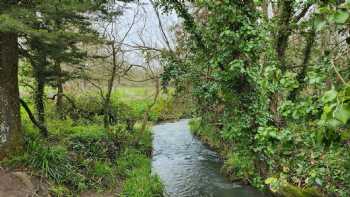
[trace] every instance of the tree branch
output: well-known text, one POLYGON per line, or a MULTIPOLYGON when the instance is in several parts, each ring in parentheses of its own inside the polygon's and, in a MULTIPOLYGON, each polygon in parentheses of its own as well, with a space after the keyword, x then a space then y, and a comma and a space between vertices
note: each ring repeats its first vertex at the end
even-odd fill
POLYGON ((36 117, 34 116, 26 102, 22 99, 20 97, 20 103, 27 113, 30 119, 35 126, 40 130, 43 135, 44 133, 46 138, 47 137, 48 131, 48 129, 38 121, 34 118, 36 117))

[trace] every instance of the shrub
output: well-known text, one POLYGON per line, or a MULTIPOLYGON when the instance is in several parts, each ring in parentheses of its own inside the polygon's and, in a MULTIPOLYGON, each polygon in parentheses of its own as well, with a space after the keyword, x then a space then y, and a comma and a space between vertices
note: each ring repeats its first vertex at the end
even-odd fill
POLYGON ((72 135, 70 136, 70 140, 69 149, 75 153, 80 158, 87 158, 95 160, 98 159, 102 159, 115 160, 117 152, 120 148, 119 141, 116 140, 101 127, 81 127, 86 130, 80 130, 72 135))

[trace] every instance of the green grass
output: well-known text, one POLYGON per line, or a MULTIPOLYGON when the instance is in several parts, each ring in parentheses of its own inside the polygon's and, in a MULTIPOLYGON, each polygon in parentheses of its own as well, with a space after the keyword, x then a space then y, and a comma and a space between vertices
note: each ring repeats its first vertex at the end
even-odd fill
POLYGON ((154 88, 152 87, 120 87, 116 89, 116 90, 112 95, 113 98, 119 98, 120 100, 120 101, 129 103, 132 100, 140 100, 144 101, 147 100, 151 101, 155 92, 154 88))
POLYGON ((124 125, 116 125, 107 131, 100 124, 75 124, 69 119, 66 120, 48 119, 48 124, 50 132, 50 137, 46 140, 42 139, 37 130, 31 126, 29 121, 23 116, 24 121, 23 125, 27 135, 25 152, 15 156, 1 163, 7 166, 31 169, 35 173, 51 182, 49 190, 53 196, 77 196, 80 192, 88 190, 105 191, 113 190, 117 184, 123 181, 123 196, 133 196, 148 197, 161 196, 163 190, 160 182, 158 178, 151 174, 151 167, 152 135, 149 129, 143 132, 140 131, 139 124, 135 127, 134 131, 127 131, 124 125), (138 183, 142 183, 142 190, 137 187, 138 183))
POLYGON ((117 162, 117 170, 120 176, 124 177, 126 179, 123 185, 122 190, 121 197, 159 197, 163 196, 163 187, 158 176, 152 175, 151 170, 151 162, 149 158, 145 155, 136 150, 132 149, 126 149, 117 162))
MULTIPOLYGON (((151 173, 152 134, 149 128, 141 132, 141 123, 145 112, 153 101, 154 91, 153 87, 119 87, 112 95, 111 112, 115 113, 119 121, 107 130, 103 128, 103 119, 101 112, 101 99, 97 91, 89 91, 82 93, 66 92, 75 102, 77 107, 95 113, 89 117, 83 115, 73 116, 68 112, 65 120, 58 119, 54 101, 46 100, 46 122, 49 132, 49 139, 43 139, 40 135, 38 130, 29 119, 25 111, 21 109, 22 125, 26 135, 26 144, 25 151, 21 154, 16 155, 6 161, 2 162, 3 165, 29 169, 34 173, 48 180, 50 186, 49 191, 52 196, 76 196, 80 193, 87 190, 104 191, 111 191, 118 185, 122 185, 120 196, 126 197, 152 197, 163 196, 163 186, 158 177, 151 173), (136 122, 132 130, 127 130, 127 125, 129 118, 136 122)), ((183 106, 170 94, 161 94, 159 98, 149 114, 148 127, 154 122, 162 120, 177 119, 183 116, 187 108, 183 106)), ((24 98, 34 113, 32 98, 27 93, 24 98)), ((69 111, 72 105, 65 101, 64 110, 69 111)), ((54 89, 47 89, 47 92, 54 92, 54 89)))

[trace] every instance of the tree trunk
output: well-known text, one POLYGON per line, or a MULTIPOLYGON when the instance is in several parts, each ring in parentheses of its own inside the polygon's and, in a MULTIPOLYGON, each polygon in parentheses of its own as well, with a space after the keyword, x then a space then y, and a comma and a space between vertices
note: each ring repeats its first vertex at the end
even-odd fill
POLYGON ((291 101, 295 101, 300 91, 303 90, 304 86, 305 86, 305 82, 304 80, 306 76, 309 63, 311 56, 312 48, 314 45, 316 36, 316 32, 313 28, 308 34, 306 38, 306 45, 304 51, 304 55, 303 59, 302 68, 301 72, 298 74, 297 79, 299 86, 292 91, 289 96, 289 98, 291 101))
MULTIPOLYGON (((34 68, 36 84, 36 88, 34 97, 35 101, 35 106, 36 110, 37 118, 39 122, 42 126, 46 127, 45 120, 45 107, 44 100, 45 80, 45 76, 43 72, 43 68, 45 67, 41 66, 37 67, 36 65, 32 65, 36 68, 34 68)), ((48 135, 47 130, 44 130, 40 129, 41 134, 45 137, 49 136, 48 135)))
POLYGON ((57 75, 57 97, 56 106, 56 110, 58 114, 60 119, 64 119, 63 104, 63 97, 64 93, 63 84, 64 83, 62 77, 62 71, 61 66, 59 62, 56 62, 55 64, 57 75))
POLYGON ((261 6, 262 11, 263 15, 263 16, 265 19, 266 20, 270 19, 269 18, 269 0, 264 0, 261 6))
MULTIPOLYGON (((275 45, 276 54, 280 69, 284 73, 288 70, 286 63, 286 51, 288 47, 288 40, 291 34, 291 28, 290 26, 293 14, 293 8, 294 0, 281 0, 277 3, 279 3, 279 10, 276 34, 275 45)), ((270 95, 270 101, 269 106, 272 117, 273 123, 278 127, 282 127, 284 123, 282 116, 278 113, 278 109, 279 103, 281 99, 281 93, 275 92, 270 95)))
POLYGON ((18 59, 19 61, 18 52, 18 36, 14 33, 0 32, 0 160, 22 149, 23 141, 23 135, 21 129, 21 123, 19 105, 18 71, 18 59))
POLYGON ((41 130, 45 130, 46 133, 48 133, 47 128, 43 125, 40 124, 35 118, 35 116, 34 116, 26 102, 24 100, 20 99, 20 102, 23 108, 24 108, 33 124, 41 130))
POLYGON ((113 66, 110 79, 109 78, 108 84, 108 88, 107 93, 105 97, 104 108, 104 127, 107 128, 110 126, 110 122, 109 118, 110 112, 110 104, 111 96, 115 79, 117 72, 118 66, 116 60, 117 53, 114 41, 111 46, 112 46, 112 56, 113 66))
POLYGON ((288 40, 291 34, 291 29, 290 24, 292 20, 293 12, 293 8, 294 0, 283 0, 279 2, 279 7, 278 24, 276 36, 276 48, 277 58, 280 64, 280 69, 281 67, 282 72, 285 72, 287 69, 285 57, 286 50, 288 46, 288 40))
POLYGON ((153 101, 148 107, 147 109, 144 113, 141 129, 141 133, 145 132, 147 125, 149 117, 149 113, 150 113, 153 107, 156 103, 158 99, 160 92, 160 82, 158 77, 156 77, 154 83, 155 81, 155 90, 156 90, 153 101))

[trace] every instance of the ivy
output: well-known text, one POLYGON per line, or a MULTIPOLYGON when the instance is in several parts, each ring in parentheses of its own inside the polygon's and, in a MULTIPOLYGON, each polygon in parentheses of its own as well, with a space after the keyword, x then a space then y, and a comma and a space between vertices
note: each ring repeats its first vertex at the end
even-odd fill
POLYGON ((343 161, 350 161, 349 153, 350 131, 350 89, 347 83, 350 75, 349 68, 348 47, 350 14, 350 1, 277 1, 276 7, 272 1, 238 1, 228 0, 220 1, 196 0, 185 3, 181 1, 160 1, 159 5, 166 11, 174 9, 183 20, 184 33, 176 38, 179 44, 176 55, 164 60, 165 69, 163 80, 169 85, 174 85, 179 92, 185 89, 192 94, 196 104, 196 114, 204 128, 214 128, 217 132, 214 139, 213 134, 204 130, 200 133, 205 138, 225 144, 226 151, 235 154, 228 154, 225 169, 244 169, 248 166, 255 166, 254 172, 240 177, 261 189, 262 179, 275 192, 295 191, 300 194, 308 193, 316 188, 315 195, 319 193, 330 194, 335 192, 339 196, 350 196, 350 182, 345 178, 350 176, 343 161), (236 161, 248 159, 242 155, 248 154, 253 156, 254 165, 236 161), (266 3, 273 7, 275 15, 271 18, 265 8, 266 3), (335 154, 344 158, 336 163, 335 154), (312 188, 303 190, 297 187, 312 188), (187 9, 187 14, 182 13, 187 9), (295 94, 291 99, 291 94, 295 94))

